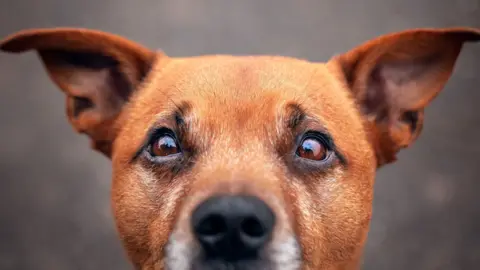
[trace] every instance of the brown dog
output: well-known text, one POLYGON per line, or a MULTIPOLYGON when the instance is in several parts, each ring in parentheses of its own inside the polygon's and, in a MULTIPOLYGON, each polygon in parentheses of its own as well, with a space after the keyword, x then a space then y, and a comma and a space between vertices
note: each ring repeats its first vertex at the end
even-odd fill
POLYGON ((371 218, 372 190, 376 168, 395 161, 396 153, 413 142, 422 130, 424 109, 441 90, 449 78, 464 42, 480 40, 480 30, 467 28, 433 29, 417 29, 384 36, 366 43, 325 63, 314 63, 285 57, 263 56, 250 57, 210 56, 187 58, 171 58, 114 35, 86 29, 55 28, 23 31, 6 38, 0 45, 3 51, 15 53, 36 49, 52 79, 66 95, 67 116, 74 128, 90 137, 94 148, 113 160, 112 204, 118 230, 130 258, 137 269, 293 269, 357 269, 371 218))

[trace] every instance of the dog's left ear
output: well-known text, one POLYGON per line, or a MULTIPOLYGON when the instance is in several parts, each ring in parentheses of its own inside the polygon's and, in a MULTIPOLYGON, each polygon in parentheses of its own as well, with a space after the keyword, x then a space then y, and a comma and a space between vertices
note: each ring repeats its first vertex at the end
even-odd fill
POLYGON ((111 155, 111 146, 116 134, 115 121, 132 94, 149 71, 154 59, 160 55, 136 43, 116 35, 95 30, 72 28, 54 28, 50 29, 39 29, 25 30, 14 34, 0 42, 0 50, 12 53, 20 53, 31 50, 37 51, 51 79, 66 94, 66 103, 67 117, 71 124, 78 132, 85 133, 91 138, 93 148, 109 156, 111 155))
POLYGON ((341 77, 351 90, 365 118, 370 137, 377 156, 378 166, 395 161, 397 152, 413 143, 422 130, 424 109, 437 95, 444 87, 450 76, 462 46, 467 41, 480 41, 480 30, 468 28, 449 28, 447 29, 418 29, 400 32, 383 36, 365 43, 342 55, 334 57, 328 64, 332 64, 340 70, 341 77))

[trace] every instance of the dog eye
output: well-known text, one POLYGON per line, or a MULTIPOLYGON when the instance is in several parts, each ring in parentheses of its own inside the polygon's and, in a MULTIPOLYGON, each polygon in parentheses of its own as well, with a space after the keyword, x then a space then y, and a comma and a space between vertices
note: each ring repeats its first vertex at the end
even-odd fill
POLYGON ((306 137, 302 142, 298 148, 296 153, 299 157, 312 160, 319 161, 325 160, 328 156, 328 150, 326 146, 325 146, 323 142, 316 138, 306 137))
POLYGON ((175 154, 180 153, 180 149, 176 141, 172 136, 168 135, 163 135, 154 140, 152 144, 150 145, 149 150, 151 156, 156 157, 162 157, 169 156, 175 154))

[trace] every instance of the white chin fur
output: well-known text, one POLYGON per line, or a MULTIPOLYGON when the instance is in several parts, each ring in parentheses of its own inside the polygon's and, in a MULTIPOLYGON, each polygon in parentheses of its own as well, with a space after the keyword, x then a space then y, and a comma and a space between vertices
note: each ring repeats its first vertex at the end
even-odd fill
POLYGON ((178 232, 172 234, 166 247, 165 260, 165 270, 190 270, 192 264, 193 258, 195 253, 193 252, 194 248, 189 242, 190 241, 185 241, 185 238, 181 237, 178 232))
MULTIPOLYGON (((299 245, 294 237, 289 237, 281 241, 275 241, 267 248, 266 253, 268 259, 272 265, 269 269, 278 270, 298 270, 301 266, 301 257, 299 245)), ((178 231, 172 234, 169 240, 169 242, 166 248, 165 261, 165 270, 190 270, 194 258, 197 254, 194 250, 198 250, 198 246, 185 239, 178 231)))
POLYGON ((268 253, 270 260, 273 264, 273 269, 280 270, 296 270, 300 269, 301 265, 301 254, 300 250, 299 245, 295 237, 287 237, 285 241, 273 243, 268 249, 268 253))

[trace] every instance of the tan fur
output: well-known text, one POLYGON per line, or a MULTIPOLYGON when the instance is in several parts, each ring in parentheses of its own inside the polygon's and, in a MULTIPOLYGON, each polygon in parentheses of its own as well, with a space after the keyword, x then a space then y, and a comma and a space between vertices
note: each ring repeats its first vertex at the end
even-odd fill
POLYGON ((480 31, 467 28, 437 29, 419 29, 388 35, 366 43, 325 63, 316 63, 285 57, 272 56, 238 57, 222 55, 185 58, 170 58, 160 51, 156 53, 114 35, 91 30, 62 28, 24 31, 6 38, 0 45, 1 49, 10 52, 21 52, 32 49, 38 50, 51 77, 67 95, 67 109, 70 121, 75 128, 89 135, 95 148, 112 159, 113 173, 112 204, 118 230, 132 263, 139 269, 164 269, 167 259, 181 264, 182 257, 165 256, 171 247, 182 254, 191 254, 196 244, 190 231, 188 221, 193 208, 209 196, 221 193, 233 194, 244 193, 261 197, 274 211, 278 220, 270 250, 276 263, 275 269, 296 269, 294 239, 299 238, 301 269, 322 270, 357 269, 370 222, 375 171, 379 166, 394 161, 396 153, 413 142, 420 132, 423 121, 423 110, 442 88, 450 76, 463 42, 480 40, 480 31), (142 159, 131 161, 146 139, 148 130, 154 126, 172 126, 174 121, 167 116, 180 107, 185 111, 188 132, 184 143, 195 152, 195 160, 176 173, 142 159), (294 135, 308 129, 328 131, 347 163, 343 166, 337 163, 324 170, 300 171, 289 157, 295 148, 294 135), (116 60, 116 65, 104 65, 97 69, 58 64, 62 55, 58 50, 71 52, 86 51, 100 54, 116 60), (285 124, 293 105, 299 105, 308 115, 304 126, 292 131, 285 124), (80 110, 78 116, 73 116, 73 103, 76 96, 89 98, 94 107, 80 110), (116 96, 118 75, 131 95, 126 102, 116 96), (418 112, 415 128, 402 119, 404 112, 418 112), (175 238, 176 246, 167 245, 170 238, 175 238))

